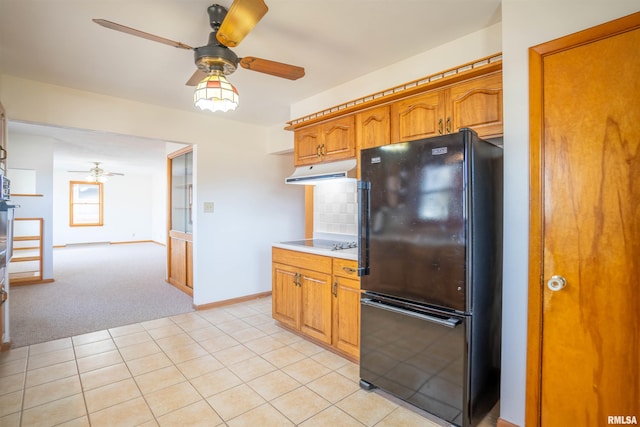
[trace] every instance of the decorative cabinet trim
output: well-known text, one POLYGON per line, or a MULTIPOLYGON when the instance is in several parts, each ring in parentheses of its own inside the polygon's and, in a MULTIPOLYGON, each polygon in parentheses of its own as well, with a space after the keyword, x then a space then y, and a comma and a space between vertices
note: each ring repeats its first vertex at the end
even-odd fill
POLYGON ((404 98, 430 90, 470 79, 502 69, 502 54, 498 53, 444 71, 415 80, 331 107, 287 122, 286 130, 295 130, 331 119, 404 98))

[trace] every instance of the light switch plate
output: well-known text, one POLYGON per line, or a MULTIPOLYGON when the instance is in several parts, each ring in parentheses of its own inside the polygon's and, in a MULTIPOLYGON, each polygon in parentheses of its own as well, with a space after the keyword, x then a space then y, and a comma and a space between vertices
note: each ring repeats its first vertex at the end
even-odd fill
POLYGON ((214 211, 214 203, 212 202, 204 202, 204 213, 213 213, 214 211))

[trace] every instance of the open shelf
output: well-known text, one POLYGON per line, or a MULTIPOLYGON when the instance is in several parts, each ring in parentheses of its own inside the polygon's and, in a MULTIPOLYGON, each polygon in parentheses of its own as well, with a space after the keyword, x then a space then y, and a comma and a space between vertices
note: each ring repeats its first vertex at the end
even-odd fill
POLYGON ((14 229, 13 256, 8 266, 9 280, 12 285, 40 283, 43 279, 42 271, 43 269, 42 261, 43 253, 43 218, 15 218, 14 229))

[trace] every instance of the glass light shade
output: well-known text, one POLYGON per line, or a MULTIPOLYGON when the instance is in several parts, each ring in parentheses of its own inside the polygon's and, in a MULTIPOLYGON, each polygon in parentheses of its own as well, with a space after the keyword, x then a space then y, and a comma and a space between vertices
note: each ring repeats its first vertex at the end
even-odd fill
POLYGON ((103 183, 108 181, 108 179, 107 177, 103 175, 101 176, 90 175, 85 178, 86 183, 87 182, 103 182, 103 183))
POLYGON ((213 112, 217 111, 221 111, 225 112, 231 110, 235 110, 239 103, 239 97, 237 89, 222 75, 214 74, 203 79, 196 87, 194 95, 194 104, 198 107, 203 110, 207 109, 213 112))

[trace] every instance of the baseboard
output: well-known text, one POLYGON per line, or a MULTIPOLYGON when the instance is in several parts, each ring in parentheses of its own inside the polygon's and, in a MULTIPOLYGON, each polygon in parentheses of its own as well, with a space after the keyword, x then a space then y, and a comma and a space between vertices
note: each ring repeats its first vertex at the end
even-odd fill
POLYGON ((285 324, 276 320, 276 325, 298 336, 319 346, 331 352, 349 360, 355 364, 359 365, 359 357, 355 357, 349 354, 343 352, 338 349, 330 344, 323 342, 301 332, 292 328, 285 324))
POLYGON ((13 282, 10 278, 9 282, 11 287, 23 286, 27 285, 42 284, 52 283, 56 281, 52 277, 51 279, 47 279, 21 280, 17 280, 17 282, 14 278, 13 282))
POLYGON ((163 243, 161 243, 154 240, 137 240, 133 241, 121 241, 117 242, 115 241, 111 241, 110 244, 126 244, 145 243, 154 243, 163 246, 167 246, 163 243))
POLYGON ((267 292, 259 293, 231 299, 206 304, 202 305, 193 305, 194 309, 199 310, 203 310, 225 306, 239 303, 253 300, 263 298, 270 296, 273 292, 269 291, 267 292))
POLYGON ((147 243, 153 243, 157 244, 161 246, 166 246, 166 244, 153 240, 134 240, 130 241, 115 241, 95 242, 73 243, 64 244, 60 245, 54 245, 53 248, 63 248, 76 246, 89 245, 95 245, 124 244, 147 243))
POLYGON ((498 418, 496 427, 520 427, 517 425, 512 423, 501 418, 498 418))

